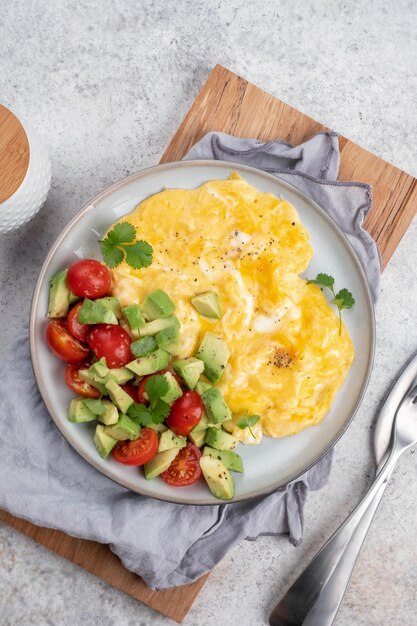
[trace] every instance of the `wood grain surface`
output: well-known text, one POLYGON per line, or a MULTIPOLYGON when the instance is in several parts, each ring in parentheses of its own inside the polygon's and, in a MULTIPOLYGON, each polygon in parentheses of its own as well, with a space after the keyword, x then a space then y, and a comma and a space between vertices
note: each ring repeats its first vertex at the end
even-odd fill
MULTIPOLYGON (((215 67, 162 157, 161 162, 180 160, 194 143, 209 131, 219 131, 263 140, 280 139, 296 144, 308 138, 316 132, 329 129, 220 66, 215 67)), ((417 209, 416 179, 341 136, 340 140, 341 154, 340 180, 366 182, 373 185, 373 207, 367 219, 366 227, 379 244, 383 265, 385 266, 405 232, 417 209)), ((0 511, 0 521, 4 522, 62 556, 81 566, 110 584, 177 621, 183 620, 207 577, 203 577, 195 583, 179 588, 156 592, 149 590, 140 578, 124 569, 120 561, 107 546, 70 537, 58 531, 40 528, 0 511)))
POLYGON ((0 104, 0 204, 10 197, 20 186, 26 174, 29 165, 30 151, 29 143, 25 132, 22 125, 15 115, 4 106, 0 104))

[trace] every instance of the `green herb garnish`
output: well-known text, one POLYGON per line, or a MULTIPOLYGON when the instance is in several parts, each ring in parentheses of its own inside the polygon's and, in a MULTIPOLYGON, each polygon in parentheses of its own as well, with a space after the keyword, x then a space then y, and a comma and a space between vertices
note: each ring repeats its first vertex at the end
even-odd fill
POLYGON ((145 384, 145 390, 150 402, 149 408, 142 404, 135 403, 128 408, 128 416, 134 421, 142 426, 149 426, 151 423, 158 424, 162 423, 169 414, 170 408, 169 404, 160 399, 168 392, 169 388, 168 383, 163 375, 157 375, 149 378, 145 384))
POLYGON ((242 429, 249 428, 249 430, 253 438, 256 438, 252 430, 252 427, 257 424, 260 419, 260 415, 246 415, 242 417, 234 424, 239 428, 242 429))
POLYGON ((144 267, 148 267, 152 262, 153 248, 144 240, 135 241, 136 235, 136 229, 131 223, 123 222, 115 225, 108 233, 105 239, 100 241, 101 252, 103 257, 104 262, 108 267, 113 268, 117 267, 123 260, 134 269, 140 269, 144 267))
POLYGON ((145 356, 157 348, 157 343, 154 337, 150 335, 148 335, 135 341, 131 344, 130 349, 133 355, 137 357, 145 356))
POLYGON ((315 284, 321 287, 324 287, 329 289, 333 295, 333 299, 330 302, 338 308, 339 324, 339 335, 341 335, 342 323, 342 318, 341 313, 342 309, 351 309, 355 303, 355 300, 352 294, 348 289, 344 288, 335 293, 334 286, 335 280, 332 276, 322 273, 318 273, 315 279, 308 280, 306 284, 315 284))

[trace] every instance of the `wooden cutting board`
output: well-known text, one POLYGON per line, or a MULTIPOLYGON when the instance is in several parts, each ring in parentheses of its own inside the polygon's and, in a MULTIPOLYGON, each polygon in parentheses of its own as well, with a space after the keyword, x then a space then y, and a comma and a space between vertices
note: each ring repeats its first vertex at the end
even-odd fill
MULTIPOLYGON (((255 137, 262 140, 281 139, 297 145, 317 132, 329 129, 222 67, 216 66, 207 81, 162 157, 161 162, 180 160, 194 143, 209 131, 220 131, 246 137, 255 137)), ((373 207, 366 220, 366 228, 378 243, 384 268, 417 211, 417 180, 341 136, 340 141, 341 155, 339 180, 368 182, 373 185, 373 207)), ((61 532, 37 527, 0 510, 0 520, 75 563, 112 585, 178 622, 183 620, 207 577, 203 577, 193 584, 174 589, 156 592, 149 589, 139 577, 127 571, 107 546, 70 537, 61 532)))

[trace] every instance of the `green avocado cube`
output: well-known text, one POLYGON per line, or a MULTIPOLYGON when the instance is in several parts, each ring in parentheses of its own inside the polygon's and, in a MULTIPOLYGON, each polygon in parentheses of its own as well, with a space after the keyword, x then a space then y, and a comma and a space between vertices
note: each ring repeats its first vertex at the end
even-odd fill
POLYGON ((79 423, 92 421, 98 418, 83 402, 84 398, 81 397, 72 399, 69 406, 68 415, 68 420, 71 422, 79 423))
POLYGON ((199 460, 203 475, 213 495, 217 498, 224 500, 229 500, 233 498, 234 492, 234 483, 233 478, 223 462, 209 456, 204 456, 199 460))
POLYGON ((192 357, 181 359, 176 361, 172 363, 173 368, 182 378, 189 389, 194 389, 197 384, 198 380, 204 369, 204 363, 199 359, 192 357))
POLYGON ((193 429, 188 435, 189 440, 193 443, 198 447, 200 448, 204 445, 205 441, 206 430, 194 431, 193 429))
POLYGON ((106 360, 104 357, 98 361, 90 366, 89 370, 93 377, 102 378, 103 378, 108 374, 109 370, 109 369, 106 364, 106 360))
POLYGON ((49 299, 47 317, 52 318, 62 318, 67 316, 69 305, 70 291, 67 285, 66 279, 67 277, 67 268, 55 274, 49 281, 49 299))
POLYGON ((85 298, 78 312, 77 318, 80 324, 97 324, 101 323, 115 325, 119 324, 117 318, 113 311, 107 304, 102 302, 100 299, 92 300, 85 298))
POLYGON ((210 427, 207 430, 205 439, 205 443, 209 446, 218 450, 234 450, 238 443, 238 440, 234 437, 228 433, 220 429, 210 427))
POLYGON ((98 302, 113 312, 113 313, 118 320, 122 319, 122 311, 119 302, 117 298, 113 296, 108 296, 95 300, 98 302))
POLYGON ((196 357, 204 362, 204 374, 209 381, 214 384, 218 383, 227 365, 230 356, 230 352, 227 345, 223 339, 217 335, 211 332, 206 332, 198 350, 196 357))
POLYGON ((203 450, 203 456, 209 456, 216 459, 221 461, 225 465, 227 469, 238 472, 243 472, 243 465, 241 457, 236 453, 230 450, 217 450, 206 445, 203 450))
POLYGON ((147 425, 146 427, 151 429, 155 431, 156 433, 161 434, 167 430, 167 428, 163 423, 159 423, 157 424, 152 422, 148 424, 147 425))
POLYGON ((165 318, 171 315, 175 310, 175 306, 167 293, 160 289, 159 289, 149 294, 145 300, 142 307, 143 313, 148 320, 155 320, 161 318, 165 318))
POLYGON ((102 423, 107 426, 109 426, 118 423, 119 415, 117 407, 113 403, 106 399, 101 400, 104 408, 104 413, 96 417, 102 423))
POLYGON ((158 345, 156 339, 152 335, 147 335, 142 338, 138 339, 131 344, 130 348, 131 352, 134 356, 139 357, 144 356, 157 349, 158 345))
POLYGON ((102 424, 97 425, 93 441, 97 449, 99 454, 102 458, 106 458, 117 443, 117 439, 112 437, 105 432, 105 428, 102 424))
POLYGON ((220 319, 222 315, 221 310, 219 297, 216 291, 212 290, 199 294, 191 299, 191 303, 200 314, 206 317, 216 319, 220 319))
POLYGON ((108 372, 105 376, 103 382, 104 384, 108 382, 111 378, 113 380, 120 385, 122 385, 134 378, 134 374, 128 368, 124 367, 118 368, 110 368, 108 372))
POLYGON ((209 421, 218 424, 232 418, 232 413, 218 388, 212 387, 204 392, 202 395, 203 404, 209 421))
POLYGON ((168 328, 174 327, 175 328, 179 328, 180 326, 179 320, 174 316, 170 316, 162 319, 156 319, 147 323, 139 328, 139 333, 141 337, 149 335, 155 335, 160 332, 168 328))
POLYGON ((138 329, 145 324, 145 320, 142 314, 140 306, 138 304, 134 304, 123 308, 123 314, 125 318, 128 323, 134 337, 137 338, 139 335, 138 329))
POLYGON ((105 432, 112 437, 120 441, 129 440, 135 440, 139 437, 141 428, 139 424, 130 419, 127 415, 121 414, 117 422, 114 425, 105 427, 105 432))
POLYGON ((99 382, 104 379, 98 378, 91 373, 89 369, 79 369, 78 374, 81 379, 99 390, 101 394, 108 395, 108 391, 102 382, 99 382))
POLYGON ((78 296, 77 296, 70 291, 69 294, 69 304, 70 306, 74 304, 80 300, 82 298, 78 296))
POLYGON ((186 446, 186 436, 179 436, 169 429, 168 429, 162 433, 160 437, 158 449, 158 453, 175 448, 179 449, 186 446))
POLYGON ((173 355, 178 354, 180 347, 180 337, 179 328, 175 326, 171 326, 156 333, 155 337, 158 347, 164 349, 173 355))
POLYGON ((199 380, 196 385, 195 389, 200 396, 206 391, 211 388, 212 388, 212 385, 204 381, 200 380, 199 380))
POLYGON ((144 470, 146 479, 150 480, 154 478, 162 473, 167 470, 179 452, 179 448, 173 448, 156 454, 149 462, 144 465, 144 470))
POLYGON ((183 391, 175 378, 171 372, 165 372, 164 376, 168 384, 168 390, 166 394, 160 399, 170 404, 176 400, 183 395, 183 391))
POLYGON ((192 432, 204 431, 210 426, 209 421, 205 412, 203 410, 203 412, 202 416, 200 420, 194 427, 191 431, 192 432))
POLYGON ((134 402, 130 395, 125 392, 114 380, 110 379, 105 385, 105 386, 112 401, 122 413, 127 413, 128 409, 134 402))
POLYGON ((126 367, 139 376, 149 375, 167 367, 170 359, 170 354, 164 350, 158 349, 143 357, 141 357, 127 364, 126 367))

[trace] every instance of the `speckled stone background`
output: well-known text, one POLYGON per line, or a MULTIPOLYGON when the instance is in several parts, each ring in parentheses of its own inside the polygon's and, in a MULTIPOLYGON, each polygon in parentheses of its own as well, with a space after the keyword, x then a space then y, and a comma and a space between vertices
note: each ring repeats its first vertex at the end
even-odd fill
MULTIPOLYGON (((131 0, 54 0, 2 0, 0 24, 0 101, 28 119, 47 140, 54 168, 51 192, 41 212, 22 231, 0 238, 0 308, 3 346, 27 317, 35 280, 48 249, 67 221, 87 199, 105 186, 141 168, 156 163, 213 66, 218 62, 416 176, 417 114, 417 4, 412 0, 383 1, 321 0, 310 2, 255 0, 183 0, 169 1, 131 0)), ((354 422, 337 447, 335 465, 329 485, 320 492, 311 494, 306 510, 304 543, 295 549, 283 538, 262 538, 255 543, 244 542, 215 569, 184 622, 188 626, 213 626, 223 623, 242 626, 264 625, 276 600, 330 534, 339 525, 363 495, 374 471, 371 438, 375 409, 403 363, 417 350, 417 224, 413 223, 384 274, 377 312, 378 343, 374 370, 366 397, 354 422)), ((0 626, 87 625, 163 625, 173 623, 15 532, 4 526, 0 527, 0 626)), ((417 457, 412 450, 401 459, 369 533, 335 626, 386 626, 417 623, 417 538, 416 533, 417 457)))

